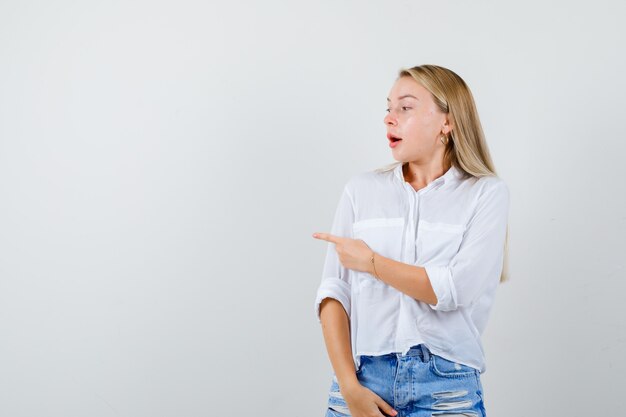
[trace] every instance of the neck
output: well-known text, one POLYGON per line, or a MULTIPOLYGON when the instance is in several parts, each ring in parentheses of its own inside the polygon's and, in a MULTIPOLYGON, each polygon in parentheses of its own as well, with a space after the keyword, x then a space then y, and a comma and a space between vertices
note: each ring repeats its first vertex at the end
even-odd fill
POLYGON ((403 165, 403 172, 405 180, 410 183, 422 187, 428 185, 429 183, 445 174, 449 170, 451 166, 450 164, 446 164, 442 161, 438 161, 437 163, 431 163, 423 164, 416 162, 408 162, 403 165))

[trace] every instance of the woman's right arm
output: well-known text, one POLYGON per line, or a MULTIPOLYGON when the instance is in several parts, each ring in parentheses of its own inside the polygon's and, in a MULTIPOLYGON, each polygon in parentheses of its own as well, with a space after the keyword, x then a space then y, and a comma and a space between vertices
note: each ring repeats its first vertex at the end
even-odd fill
MULTIPOLYGON (((322 275, 322 279, 316 295, 316 311, 321 324, 328 354, 330 360, 341 389, 357 382, 356 373, 352 355, 350 332, 351 294, 351 279, 349 270, 342 265, 336 252, 335 244, 328 243, 322 275)), ((352 198, 346 184, 343 189, 336 209, 330 233, 344 237, 351 237, 355 211, 352 198)))
MULTIPOLYGON (((316 295, 315 310, 321 324, 329 358, 335 374, 341 392, 354 417, 373 416, 383 416, 380 410, 392 416, 398 414, 384 400, 375 393, 360 384, 358 380, 352 354, 350 328, 351 300, 351 282, 349 270, 341 264, 334 244, 328 243, 321 283, 316 295)), ((343 237, 352 237, 352 227, 354 220, 354 208, 351 197, 346 186, 343 191, 338 204, 331 229, 331 234, 343 237)))
POLYGON ((320 318, 329 359, 335 372, 340 390, 353 416, 394 416, 398 413, 379 396, 369 389, 361 385, 357 378, 351 350, 349 319, 341 303, 329 297, 322 300, 320 307, 320 318))
POLYGON ((320 307, 320 316, 323 334, 329 358, 341 390, 346 390, 359 383, 356 374, 356 370, 354 365, 351 347, 349 319, 341 303, 335 299, 329 297, 322 300, 320 307))

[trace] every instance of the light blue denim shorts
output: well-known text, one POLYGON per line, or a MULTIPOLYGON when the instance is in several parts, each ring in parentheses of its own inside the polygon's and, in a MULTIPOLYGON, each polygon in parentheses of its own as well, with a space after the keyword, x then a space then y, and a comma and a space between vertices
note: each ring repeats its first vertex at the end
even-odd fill
MULTIPOLYGON (((486 417, 483 399, 483 392, 479 370, 444 358, 431 353, 425 345, 421 344, 412 347, 407 354, 393 353, 377 356, 361 356, 361 362, 356 374, 360 383, 377 394, 398 412, 397 417, 461 416, 466 417, 486 417)), ((329 394, 326 417, 340 417, 349 416, 350 412, 340 391, 337 379, 333 376, 329 394)))

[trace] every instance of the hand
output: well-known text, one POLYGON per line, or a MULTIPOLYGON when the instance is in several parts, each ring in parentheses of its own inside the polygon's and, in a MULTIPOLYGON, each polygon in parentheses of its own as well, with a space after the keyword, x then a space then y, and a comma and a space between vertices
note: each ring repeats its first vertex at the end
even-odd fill
POLYGON ((342 265, 346 268, 358 271, 373 273, 372 265, 370 260, 373 252, 363 240, 359 239, 354 239, 336 236, 326 233, 314 233, 312 237, 327 241, 335 244, 335 249, 342 265))
POLYGON ((397 412, 379 396, 374 392, 360 384, 349 385, 349 388, 342 390, 342 395, 353 417, 373 417, 396 416, 397 412))

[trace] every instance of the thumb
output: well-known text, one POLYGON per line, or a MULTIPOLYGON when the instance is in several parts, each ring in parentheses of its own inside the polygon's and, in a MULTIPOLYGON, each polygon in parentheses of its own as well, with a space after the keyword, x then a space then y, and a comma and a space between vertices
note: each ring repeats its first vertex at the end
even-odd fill
POLYGON ((379 396, 379 398, 376 402, 376 403, 381 410, 387 415, 391 416, 395 416, 397 415, 397 411, 395 410, 381 398, 379 396))

